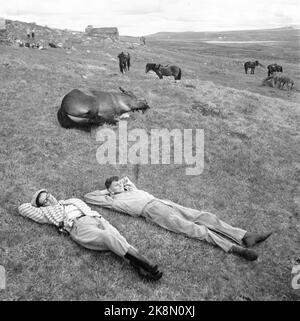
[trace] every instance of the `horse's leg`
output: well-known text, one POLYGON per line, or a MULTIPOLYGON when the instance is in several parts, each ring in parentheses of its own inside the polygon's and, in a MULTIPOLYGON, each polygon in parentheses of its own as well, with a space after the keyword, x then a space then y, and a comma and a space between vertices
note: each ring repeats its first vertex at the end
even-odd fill
POLYGON ((177 80, 181 80, 181 69, 179 69, 179 71, 177 75, 176 74, 176 78, 174 75, 175 81, 177 80))

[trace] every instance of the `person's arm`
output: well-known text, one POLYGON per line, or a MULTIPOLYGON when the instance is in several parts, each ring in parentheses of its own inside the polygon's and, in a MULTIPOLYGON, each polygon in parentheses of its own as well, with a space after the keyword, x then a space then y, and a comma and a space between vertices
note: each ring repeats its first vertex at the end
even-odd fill
POLYGON ((50 223, 45 214, 46 209, 42 207, 37 208, 37 207, 31 205, 31 203, 24 203, 18 207, 19 215, 20 213, 23 217, 27 217, 39 223, 50 223))
POLYGON ((103 191, 97 190, 92 192, 91 192, 84 195, 84 199, 86 203, 102 206, 108 208, 112 208, 113 203, 113 199, 109 196, 109 192, 106 190, 101 190, 103 191))
POLYGON ((130 181, 130 179, 127 176, 123 177, 120 181, 122 182, 125 189, 137 189, 137 188, 134 184, 134 183, 130 181))

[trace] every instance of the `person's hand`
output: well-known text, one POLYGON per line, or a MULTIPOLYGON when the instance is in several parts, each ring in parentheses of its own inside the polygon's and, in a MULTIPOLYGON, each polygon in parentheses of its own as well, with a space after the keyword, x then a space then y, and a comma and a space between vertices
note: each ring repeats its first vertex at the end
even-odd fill
POLYGON ((123 178, 121 179, 123 180, 121 180, 123 184, 123 186, 127 184, 128 184, 128 177, 127 176, 123 178))

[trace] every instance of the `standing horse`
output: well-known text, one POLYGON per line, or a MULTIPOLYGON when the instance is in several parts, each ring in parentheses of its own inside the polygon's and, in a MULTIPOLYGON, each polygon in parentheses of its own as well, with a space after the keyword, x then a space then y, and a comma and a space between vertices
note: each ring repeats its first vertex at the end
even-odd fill
POLYGON ((125 74, 126 70, 128 69, 129 72, 130 66, 130 56, 128 52, 127 55, 122 52, 117 56, 119 59, 119 64, 120 72, 123 74, 125 74))
POLYGON ((249 62, 245 62, 244 67, 246 75, 249 68, 250 70, 251 68, 251 74, 254 74, 255 67, 258 66, 262 66, 263 68, 263 65, 258 62, 260 61, 253 61, 255 62, 247 61, 249 62))
POLYGON ((98 91, 91 91, 93 95, 88 95, 77 89, 75 89, 65 95, 62 101, 61 106, 57 114, 58 120, 61 126, 65 128, 80 128, 88 130, 94 125, 101 125, 105 123, 114 124, 118 121, 117 117, 127 112, 142 110, 144 113, 149 107, 145 99, 138 99, 132 92, 124 90, 124 89, 120 87, 121 93, 98 91))
POLYGON ((145 71, 147 73, 150 71, 154 71, 158 76, 161 80, 163 77, 164 76, 174 76, 175 81, 176 80, 180 80, 182 75, 181 70, 182 69, 177 66, 173 65, 169 66, 163 66, 160 64, 151 63, 147 63, 145 71))
POLYGON ((268 76, 270 76, 275 72, 283 72, 283 70, 282 66, 278 65, 275 63, 276 64, 272 64, 267 66, 268 72, 268 76))

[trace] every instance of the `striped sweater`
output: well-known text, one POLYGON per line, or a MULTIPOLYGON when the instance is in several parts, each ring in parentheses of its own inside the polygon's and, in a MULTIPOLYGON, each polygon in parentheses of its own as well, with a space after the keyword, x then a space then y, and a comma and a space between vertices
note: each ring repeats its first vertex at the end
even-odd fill
POLYGON ((40 207, 36 207, 31 205, 31 203, 25 203, 19 206, 18 209, 19 212, 22 216, 27 217, 39 223, 45 223, 52 224, 58 227, 61 222, 64 222, 65 227, 72 227, 73 221, 68 219, 67 215, 65 213, 65 206, 72 205, 76 206, 84 215, 101 217, 101 215, 97 212, 92 210, 86 203, 79 199, 73 198, 66 200, 62 200, 58 202, 60 204, 50 206, 40 207))

